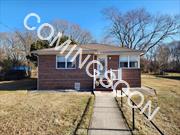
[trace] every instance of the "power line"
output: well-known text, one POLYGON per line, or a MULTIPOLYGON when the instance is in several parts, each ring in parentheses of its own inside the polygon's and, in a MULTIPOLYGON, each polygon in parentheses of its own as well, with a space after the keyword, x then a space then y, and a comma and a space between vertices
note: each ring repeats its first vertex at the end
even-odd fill
POLYGON ((1 25, 9 29, 10 30, 14 30, 12 31, 16 30, 10 27, 6 24, 5 24, 2 22, 0 22, 1 25))

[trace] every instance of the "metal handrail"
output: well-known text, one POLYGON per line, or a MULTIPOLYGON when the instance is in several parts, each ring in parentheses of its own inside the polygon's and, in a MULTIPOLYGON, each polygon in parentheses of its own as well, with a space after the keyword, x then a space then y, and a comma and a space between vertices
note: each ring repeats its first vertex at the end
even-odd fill
MULTIPOLYGON (((136 109, 132 108, 132 122, 133 128, 132 128, 134 131, 135 127, 135 110, 136 109)), ((149 120, 150 122, 158 132, 162 135, 164 135, 164 134, 157 126, 153 121, 149 120)), ((121 91, 121 107, 123 107, 122 93, 124 93, 126 96, 127 97, 129 98, 129 97, 122 89, 121 91)), ((133 107, 134 105, 137 106, 137 104, 130 98, 130 102, 131 100, 133 107)), ((148 119, 148 117, 144 112, 142 113, 145 117, 146 118, 148 119)), ((136 108, 140 111, 143 111, 139 108, 136 108)), ((117 94, 117 91, 116 92, 117 94)))

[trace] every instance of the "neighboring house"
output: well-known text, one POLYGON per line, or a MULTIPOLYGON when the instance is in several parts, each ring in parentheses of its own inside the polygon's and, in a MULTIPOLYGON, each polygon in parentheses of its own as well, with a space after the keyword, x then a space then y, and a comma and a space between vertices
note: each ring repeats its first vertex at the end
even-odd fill
POLYGON ((94 72, 94 69, 96 69, 103 75, 104 72, 108 70, 116 74, 116 78, 113 80, 120 79, 127 81, 130 85, 130 87, 141 87, 141 80, 140 61, 140 57, 141 51, 109 45, 99 44, 88 44, 84 45, 78 45, 72 52, 72 53, 68 59, 65 59, 65 55, 70 51, 73 46, 71 44, 62 55, 59 50, 55 50, 55 48, 45 49, 35 51, 31 52, 38 55, 38 79, 37 88, 42 90, 45 89, 79 89, 83 90, 86 89, 93 90, 91 89, 103 88, 99 85, 98 87, 98 80, 93 77, 88 76, 86 72, 86 67, 89 62, 93 60, 97 60, 102 63, 104 68, 105 69, 101 70, 99 64, 92 64, 89 69, 90 72, 93 76, 94 72), (82 68, 81 70, 79 67, 79 61, 80 55, 77 56, 75 61, 71 61, 71 59, 77 52, 80 47, 82 50, 82 62, 88 54, 91 56, 82 68))

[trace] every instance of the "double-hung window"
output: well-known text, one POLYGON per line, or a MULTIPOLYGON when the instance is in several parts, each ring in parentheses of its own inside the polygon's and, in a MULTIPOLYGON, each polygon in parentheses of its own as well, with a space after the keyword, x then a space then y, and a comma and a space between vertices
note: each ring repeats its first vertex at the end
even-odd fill
POLYGON ((138 56, 135 56, 131 55, 130 57, 129 55, 129 66, 132 68, 138 68, 138 56))
POLYGON ((65 58, 65 56, 56 56, 56 68, 59 69, 75 69, 76 67, 76 60, 72 61, 72 57, 69 56, 68 58, 65 58))
POLYGON ((139 68, 140 66, 139 65, 140 59, 138 55, 120 55, 119 60, 119 67, 122 68, 139 68))
POLYGON ((128 67, 128 56, 124 55, 120 56, 119 60, 120 62, 120 68, 128 67))

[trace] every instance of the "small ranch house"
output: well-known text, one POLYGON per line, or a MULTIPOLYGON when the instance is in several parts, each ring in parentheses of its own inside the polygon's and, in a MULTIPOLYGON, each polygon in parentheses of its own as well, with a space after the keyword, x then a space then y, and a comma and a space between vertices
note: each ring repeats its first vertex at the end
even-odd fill
POLYGON ((121 79, 127 81, 131 87, 141 87, 141 81, 140 60, 140 56, 142 52, 136 50, 109 45, 101 44, 88 44, 84 45, 76 45, 78 46, 70 45, 64 49, 64 51, 62 54, 63 47, 59 50, 53 48, 38 50, 31 52, 38 56, 38 77, 37 88, 41 90, 67 89, 88 90, 100 90, 104 88, 98 83, 98 77, 102 77, 107 70, 109 70, 111 74, 113 72, 116 76, 116 78, 109 77, 114 80, 121 79), (94 60, 98 60, 103 66, 103 70, 99 64, 91 62, 94 60), (87 60, 81 68, 79 68, 79 63, 84 61, 87 60), (95 76, 95 68, 100 74, 97 76, 95 76), (89 66, 88 71, 92 76, 89 76, 87 72, 87 66, 89 66), (78 49, 82 49, 82 54, 78 53, 78 49), (76 57, 73 61, 72 59, 76 54, 76 57), (68 58, 64 57, 69 54, 70 54, 68 58), (82 60, 80 61, 80 57, 82 60))

